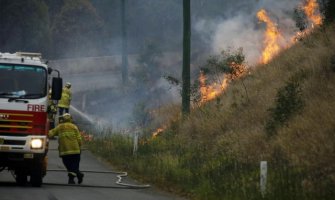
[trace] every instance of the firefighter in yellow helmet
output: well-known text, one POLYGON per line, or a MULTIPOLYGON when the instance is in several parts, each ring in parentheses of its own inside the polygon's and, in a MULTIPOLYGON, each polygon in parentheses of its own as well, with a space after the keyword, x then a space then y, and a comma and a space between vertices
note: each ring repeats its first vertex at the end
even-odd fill
POLYGON ((62 116, 65 110, 65 113, 69 113, 69 109, 72 98, 71 85, 71 83, 67 82, 65 86, 64 88, 63 86, 62 94, 61 98, 58 103, 59 116, 62 116))
POLYGON ((79 167, 80 163, 81 147, 81 136, 77 126, 72 123, 72 118, 70 114, 66 113, 62 117, 63 124, 62 122, 55 128, 49 131, 48 137, 58 136, 58 145, 59 155, 62 159, 63 163, 66 168, 68 172, 68 184, 75 184, 74 178, 77 177, 79 185, 83 180, 84 174, 80 172, 79 167))

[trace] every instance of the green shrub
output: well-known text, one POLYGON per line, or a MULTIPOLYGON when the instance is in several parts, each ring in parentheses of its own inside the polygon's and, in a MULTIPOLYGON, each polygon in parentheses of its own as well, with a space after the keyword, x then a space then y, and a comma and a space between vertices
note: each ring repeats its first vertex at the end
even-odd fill
POLYGON ((287 124, 291 118, 298 114, 303 110, 304 106, 304 101, 302 96, 302 92, 301 83, 306 77, 306 72, 305 74, 303 71, 298 73, 289 80, 284 87, 279 89, 276 96, 275 102, 275 106, 269 109, 270 115, 270 120, 266 124, 266 133, 271 136, 276 134, 278 128, 282 126, 287 124))

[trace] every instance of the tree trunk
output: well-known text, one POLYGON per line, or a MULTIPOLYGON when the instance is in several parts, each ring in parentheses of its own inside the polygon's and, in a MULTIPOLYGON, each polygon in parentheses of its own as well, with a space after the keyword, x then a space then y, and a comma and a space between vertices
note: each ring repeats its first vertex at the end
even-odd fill
POLYGON ((334 22, 335 20, 335 1, 333 0, 329 0, 327 4, 325 14, 327 24, 328 23, 334 22))

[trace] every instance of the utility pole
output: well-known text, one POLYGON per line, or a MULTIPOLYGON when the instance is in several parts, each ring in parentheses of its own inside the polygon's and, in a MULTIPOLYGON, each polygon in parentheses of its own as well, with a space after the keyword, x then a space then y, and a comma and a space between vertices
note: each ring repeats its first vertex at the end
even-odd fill
POLYGON ((191 19, 190 14, 191 16, 190 5, 190 0, 183 0, 183 60, 182 81, 182 112, 184 116, 188 115, 190 112, 190 61, 191 41, 191 19))
POLYGON ((122 77, 123 85, 126 85, 128 82, 128 59, 127 42, 127 38, 126 25, 125 6, 126 0, 121 0, 121 21, 122 39, 122 77))
POLYGON ((335 2, 333 0, 329 0, 326 5, 325 15, 326 19, 325 18, 326 23, 330 23, 335 21, 335 2))

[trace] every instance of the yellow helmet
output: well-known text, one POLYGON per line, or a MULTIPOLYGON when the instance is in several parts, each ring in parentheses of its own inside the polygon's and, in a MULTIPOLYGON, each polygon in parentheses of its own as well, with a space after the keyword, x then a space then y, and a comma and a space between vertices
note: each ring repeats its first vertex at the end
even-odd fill
POLYGON ((67 82, 65 86, 65 87, 70 88, 71 87, 71 83, 69 82, 67 82))
POLYGON ((68 113, 66 113, 62 115, 62 121, 65 122, 72 122, 72 116, 68 113))

